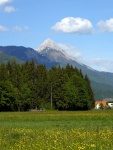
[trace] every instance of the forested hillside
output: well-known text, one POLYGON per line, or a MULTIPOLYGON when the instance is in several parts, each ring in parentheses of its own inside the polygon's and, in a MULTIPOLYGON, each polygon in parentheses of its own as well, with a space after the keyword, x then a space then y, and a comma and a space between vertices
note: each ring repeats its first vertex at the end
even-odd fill
POLYGON ((14 60, 13 62, 9 62, 6 64, 1 64, 0 67, 0 111, 25 111, 34 108, 56 109, 61 110, 88 110, 94 107, 94 97, 93 92, 91 88, 89 79, 88 79, 87 75, 83 76, 82 72, 76 68, 72 67, 73 66, 68 65, 64 68, 58 67, 53 67, 49 70, 43 65, 37 65, 34 61, 22 63, 23 64, 17 64, 14 60))
POLYGON ((8 55, 1 52, 0 53, 0 64, 3 63, 8 63, 6 62, 14 60, 18 63, 22 63, 25 62, 13 56, 8 55))

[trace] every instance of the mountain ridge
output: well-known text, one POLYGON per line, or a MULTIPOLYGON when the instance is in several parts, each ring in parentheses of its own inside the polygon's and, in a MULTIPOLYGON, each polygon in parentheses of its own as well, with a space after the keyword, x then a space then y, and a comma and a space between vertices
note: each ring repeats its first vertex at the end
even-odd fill
POLYGON ((46 39, 36 50, 37 52, 44 56, 48 56, 47 55, 48 52, 50 56, 50 53, 52 57, 54 53, 61 57, 61 56, 66 58, 67 60, 71 60, 72 59, 65 51, 65 50, 60 47, 57 43, 50 39, 46 39), (50 52, 51 50, 51 54, 50 52))
POLYGON ((28 61, 35 60, 37 64, 45 64, 48 68, 52 67, 53 63, 55 66, 59 64, 55 62, 52 63, 47 57, 43 56, 40 54, 35 50, 31 48, 22 46, 0 46, 0 52, 1 52, 8 55, 13 56, 14 56, 19 59, 23 61, 28 61))
POLYGON ((19 59, 14 56, 12 56, 5 54, 1 52, 0 53, 0 64, 3 63, 5 64, 9 61, 13 61, 13 60, 20 64, 24 63, 25 62, 19 59))

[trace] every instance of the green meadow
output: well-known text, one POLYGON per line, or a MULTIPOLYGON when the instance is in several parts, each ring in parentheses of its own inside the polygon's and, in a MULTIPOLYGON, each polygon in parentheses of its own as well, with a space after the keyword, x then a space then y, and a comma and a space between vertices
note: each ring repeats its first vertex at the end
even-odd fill
POLYGON ((113 135, 113 110, 93 110, 89 111, 47 111, 25 112, 1 112, 0 115, 0 150, 112 150, 113 148, 113 141, 112 143, 113 135))

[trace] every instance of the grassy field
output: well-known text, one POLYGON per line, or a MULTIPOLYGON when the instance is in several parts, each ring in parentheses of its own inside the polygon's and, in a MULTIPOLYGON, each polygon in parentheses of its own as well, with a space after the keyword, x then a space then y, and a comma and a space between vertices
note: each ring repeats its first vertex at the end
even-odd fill
POLYGON ((71 112, 65 111, 51 111, 23 112, 1 112, 0 115, 0 150, 113 150, 113 110, 104 110, 98 111, 94 110, 96 111, 75 111, 71 112))

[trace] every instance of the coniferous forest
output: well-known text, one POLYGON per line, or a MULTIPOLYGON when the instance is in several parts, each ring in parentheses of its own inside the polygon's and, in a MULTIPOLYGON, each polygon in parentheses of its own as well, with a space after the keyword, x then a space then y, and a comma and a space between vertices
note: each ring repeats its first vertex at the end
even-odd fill
POLYGON ((87 76, 88 75, 83 75, 81 70, 76 69, 78 68, 73 67, 68 64, 65 68, 58 66, 60 67, 52 67, 51 69, 47 69, 44 65, 39 65, 35 63, 35 61, 28 62, 28 61, 22 64, 17 64, 15 60, 11 62, 6 63, 8 64, 0 64, 0 111, 27 111, 30 109, 38 108, 37 109, 43 108, 46 109, 68 110, 88 110, 93 108, 94 106, 94 95, 90 85, 90 82, 87 76))

